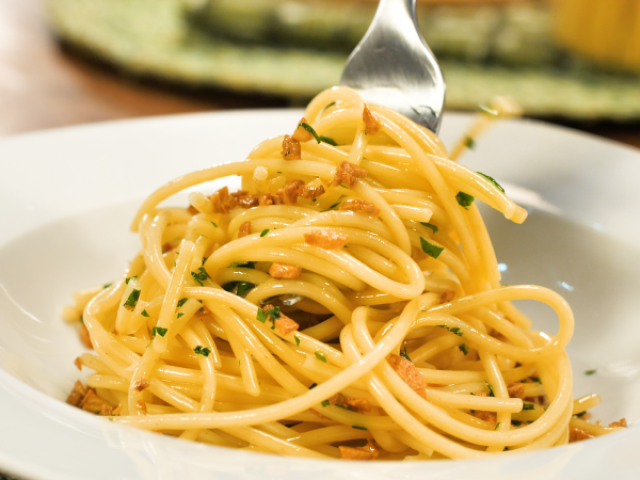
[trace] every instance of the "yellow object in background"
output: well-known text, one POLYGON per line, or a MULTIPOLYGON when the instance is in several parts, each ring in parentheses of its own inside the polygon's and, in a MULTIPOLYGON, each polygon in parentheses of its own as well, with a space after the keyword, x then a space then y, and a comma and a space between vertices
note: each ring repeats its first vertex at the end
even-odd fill
POLYGON ((556 0, 556 36, 561 45, 600 64, 614 68, 636 71, 640 71, 640 0, 556 0))

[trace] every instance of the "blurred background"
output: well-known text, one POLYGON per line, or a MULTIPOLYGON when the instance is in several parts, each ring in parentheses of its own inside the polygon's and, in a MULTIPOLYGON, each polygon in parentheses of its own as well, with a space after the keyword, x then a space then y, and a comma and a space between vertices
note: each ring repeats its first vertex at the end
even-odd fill
MULTIPOLYGON (((302 106, 315 94, 337 82, 347 56, 365 32, 376 8, 377 0, 0 0, 0 136, 82 123, 163 114, 234 109, 302 106)), ((470 112, 496 95, 512 95, 523 107, 528 116, 575 127, 640 147, 640 0, 418 0, 420 25, 426 39, 442 63, 448 86, 447 108, 470 112)))

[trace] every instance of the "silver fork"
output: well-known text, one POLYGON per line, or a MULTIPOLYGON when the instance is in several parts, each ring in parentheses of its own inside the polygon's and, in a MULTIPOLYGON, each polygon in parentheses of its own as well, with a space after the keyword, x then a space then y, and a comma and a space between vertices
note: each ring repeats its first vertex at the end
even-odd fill
POLYGON ((416 16, 416 0, 380 0, 374 19, 366 34, 350 56, 343 71, 340 84, 357 90, 366 102, 381 105, 399 112, 436 133, 439 128, 445 99, 446 87, 440 67, 434 55, 427 45, 419 31, 416 16))

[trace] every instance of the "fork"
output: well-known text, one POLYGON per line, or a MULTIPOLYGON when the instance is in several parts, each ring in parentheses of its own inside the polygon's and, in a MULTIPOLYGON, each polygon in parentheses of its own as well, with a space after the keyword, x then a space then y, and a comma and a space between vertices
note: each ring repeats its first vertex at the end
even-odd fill
POLYGON ((375 16, 367 32, 350 56, 343 71, 340 84, 357 90, 366 102, 384 106, 399 112, 436 133, 440 126, 446 91, 446 87, 440 66, 419 31, 416 16, 416 0, 380 0, 375 16))

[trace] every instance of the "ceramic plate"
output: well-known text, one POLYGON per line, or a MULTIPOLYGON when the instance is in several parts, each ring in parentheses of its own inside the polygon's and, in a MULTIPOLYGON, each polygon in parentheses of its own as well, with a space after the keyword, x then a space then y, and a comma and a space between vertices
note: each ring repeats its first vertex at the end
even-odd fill
MULTIPOLYGON (((640 167, 640 152, 565 129, 527 121, 505 122, 486 136, 464 163, 499 180, 514 199, 529 209, 531 217, 522 226, 513 225, 491 211, 485 211, 506 284, 536 283, 563 293, 574 309, 578 325, 569 352, 574 369, 575 395, 600 392, 604 402, 591 413, 606 424, 625 416, 632 426, 626 431, 582 443, 530 454, 508 454, 482 461, 455 461, 366 463, 296 459, 236 451, 195 444, 118 426, 63 403, 79 373, 71 362, 83 349, 73 328, 61 321, 60 312, 75 290, 109 282, 118 276, 137 250, 137 239, 127 228, 138 204, 153 190, 175 176, 220 162, 240 160, 262 139, 289 131, 301 115, 299 111, 250 111, 170 117, 78 127, 13 137, 0 143, 0 470, 20 477, 46 480, 186 479, 371 479, 466 478, 483 479, 598 478, 638 478, 640 430, 632 425, 640 420, 640 327, 637 297, 640 287, 640 226, 636 198, 640 167), (583 374, 594 368, 596 375, 583 374)), ((471 118, 448 113, 442 132, 449 146, 471 118)), ((525 303, 522 307, 535 318, 535 327, 555 333, 556 325, 550 312, 525 303)))

